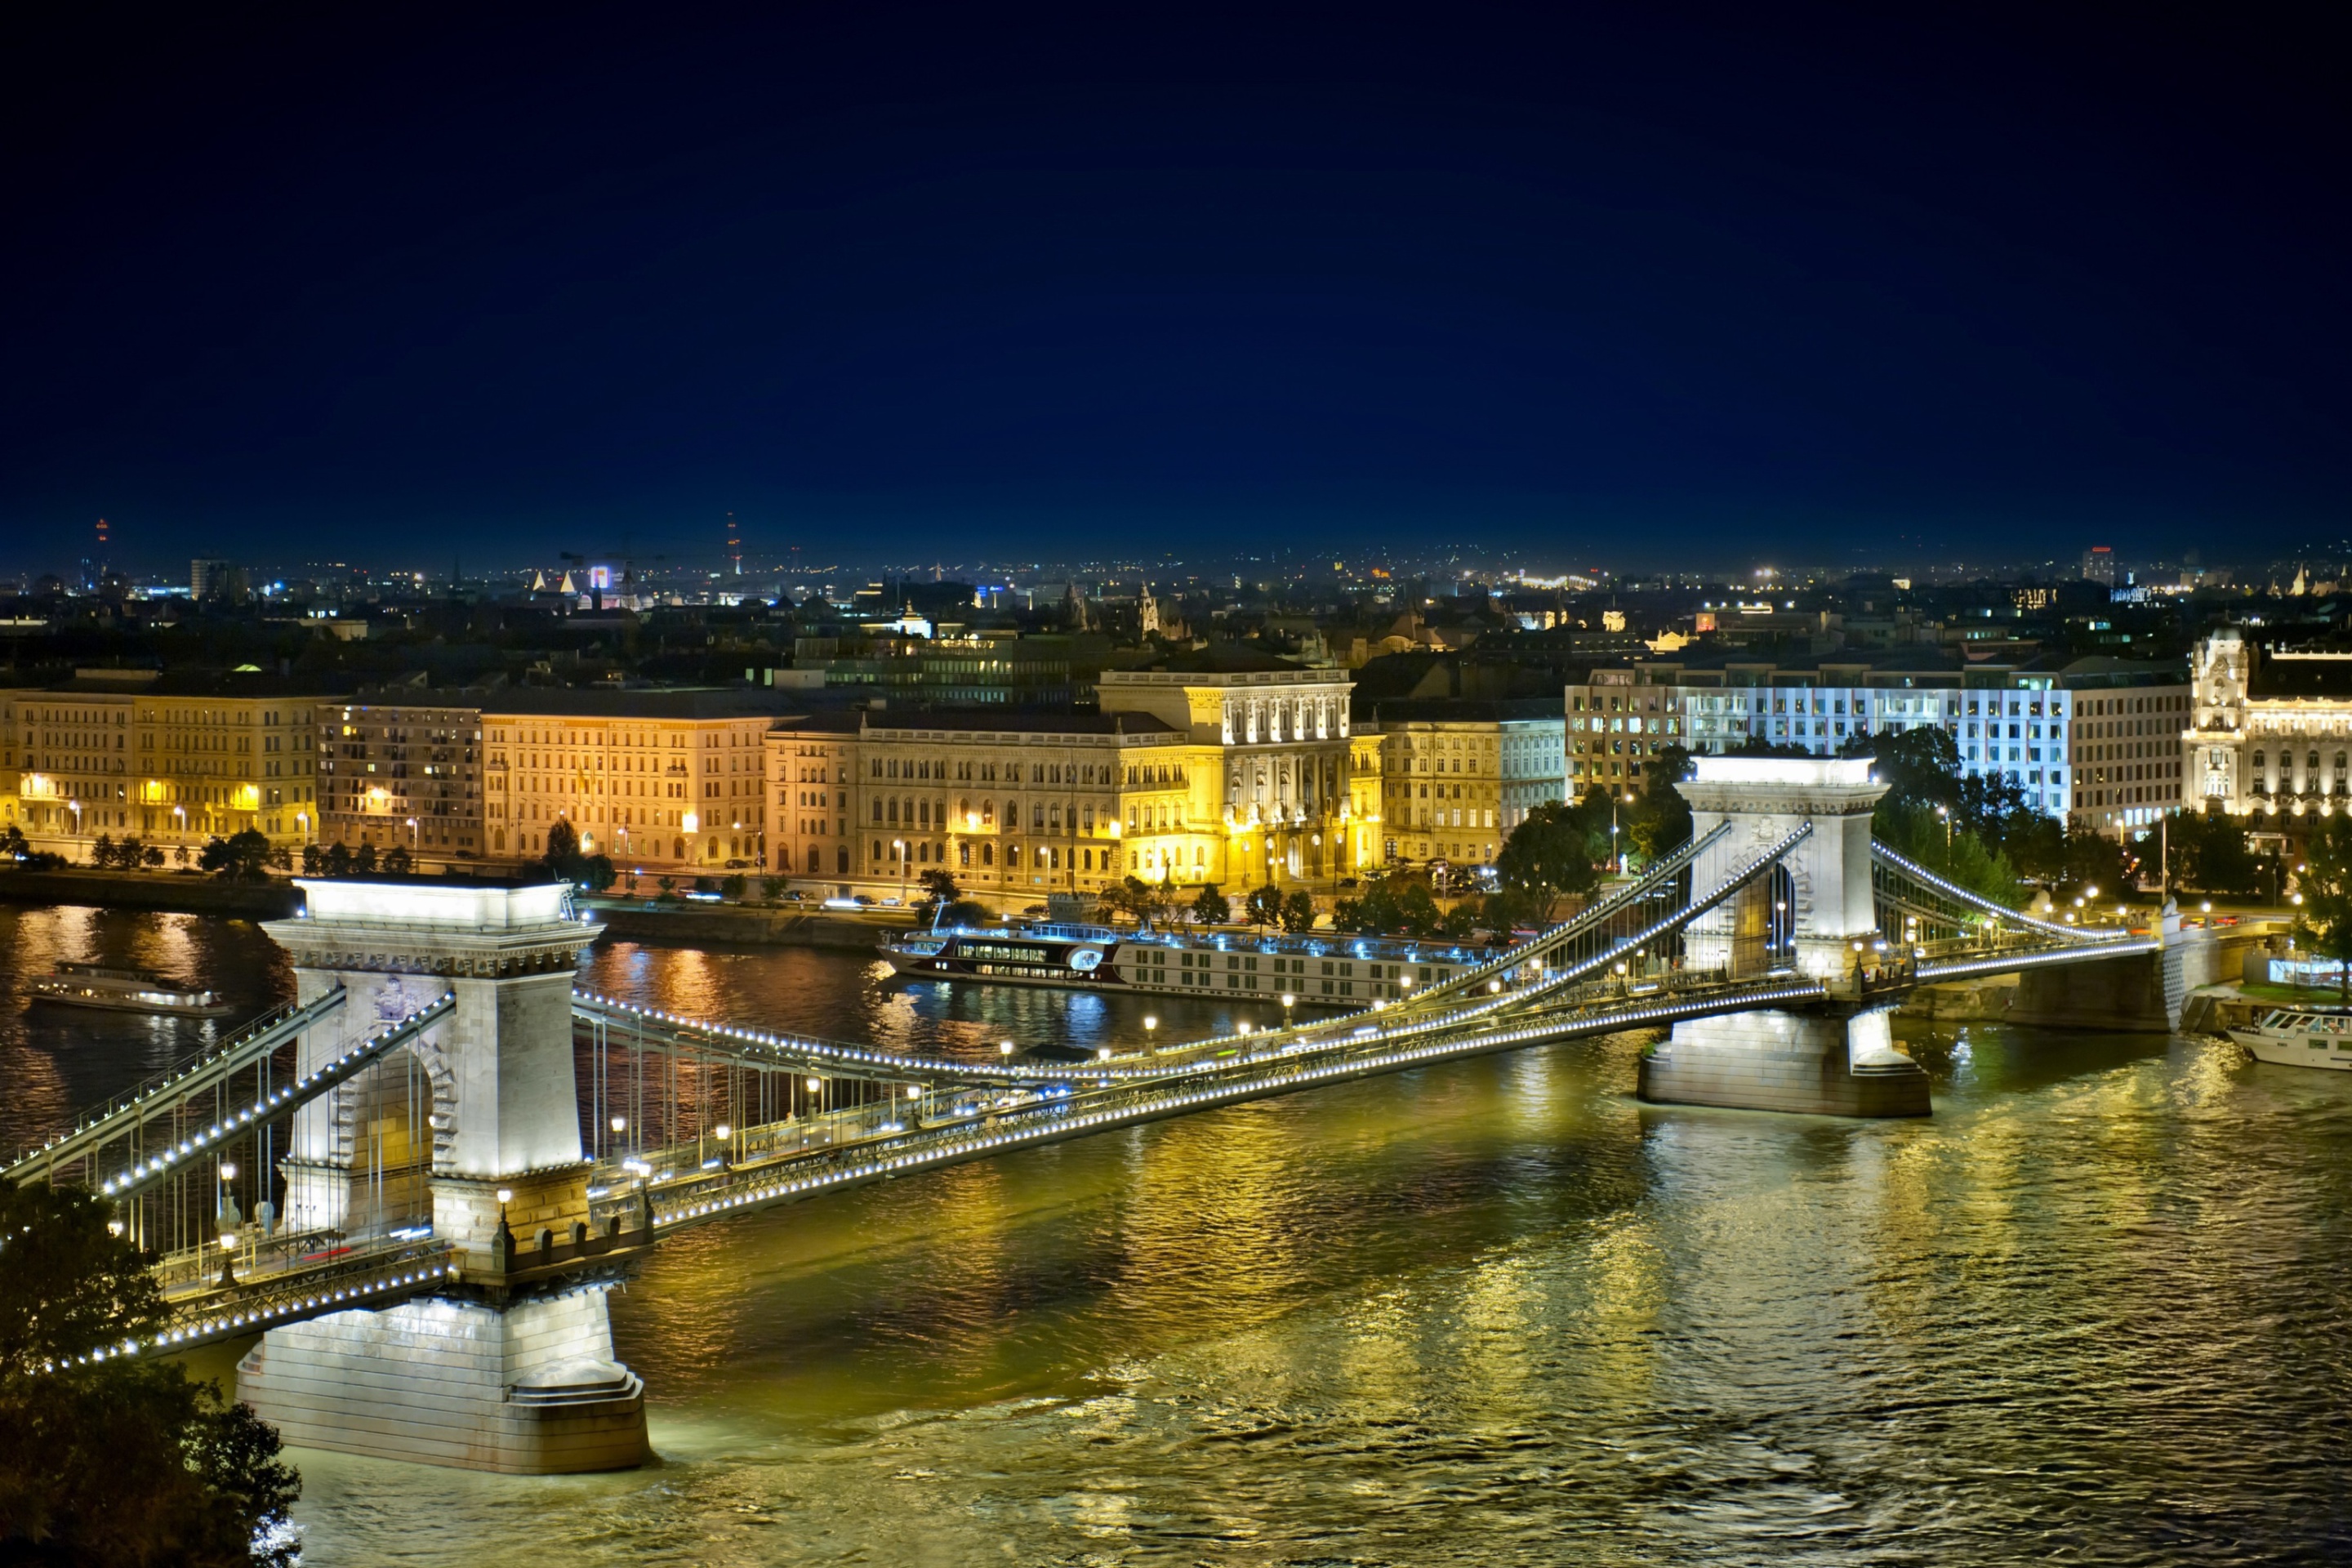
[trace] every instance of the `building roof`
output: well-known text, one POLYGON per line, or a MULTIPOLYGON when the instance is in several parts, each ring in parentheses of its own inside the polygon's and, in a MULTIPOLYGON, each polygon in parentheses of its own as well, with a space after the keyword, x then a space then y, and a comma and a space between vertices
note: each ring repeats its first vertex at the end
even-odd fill
MULTIPOLYGON (((1116 671, 1106 669, 1105 675, 1139 671, 1179 673, 1221 674, 1297 671, 1306 668, 1294 660, 1282 658, 1244 645, 1231 643, 1213 643, 1201 649, 1165 652, 1146 661, 1117 667, 1116 671)), ((1347 671, 1335 669, 1329 672, 1333 679, 1347 679, 1347 671)))
POLYGON ((329 700, 340 693, 331 686, 314 678, 284 676, 257 670, 220 671, 84 668, 70 679, 33 689, 42 693, 64 696, 178 697, 329 700))
POLYGON ((691 720, 776 717, 796 710, 795 693, 788 689, 747 686, 679 689, 592 689, 505 687, 488 689, 459 689, 394 687, 365 689, 350 705, 353 706, 471 710, 487 714, 553 717, 691 720))
POLYGON ((1503 699, 1415 698, 1381 700, 1357 705, 1360 716, 1377 724, 1433 723, 1498 723, 1516 721, 1564 721, 1565 706, 1561 696, 1543 698, 1503 699))
POLYGON ((2352 699, 2352 654, 2339 653, 2323 656, 2260 652, 2249 662, 2248 696, 2253 700, 2352 699))
POLYGON ((856 710, 863 731, 889 731, 961 733, 1034 733, 1064 735, 1181 735, 1189 733, 1149 713, 1131 710, 1107 713, 1042 710, 991 709, 946 710, 856 710))

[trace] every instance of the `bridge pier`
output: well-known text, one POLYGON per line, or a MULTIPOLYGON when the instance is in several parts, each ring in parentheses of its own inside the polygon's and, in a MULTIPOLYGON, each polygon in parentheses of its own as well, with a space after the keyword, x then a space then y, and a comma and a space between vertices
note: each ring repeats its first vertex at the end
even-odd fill
POLYGON ((579 1118, 570 1000, 575 966, 596 930, 570 917, 562 886, 304 881, 308 915, 264 928, 292 952, 301 997, 344 986, 355 1003, 300 1044, 303 1071, 336 1057, 353 1037, 451 993, 455 1009, 409 1047, 298 1111, 286 1171, 289 1224, 358 1238, 422 1231, 451 1247, 457 1273, 448 1290, 381 1310, 344 1311, 269 1331, 239 1365, 239 1395, 298 1445, 475 1468, 537 1474, 626 1468, 647 1457, 641 1383, 614 1359, 604 1291, 624 1264, 604 1249, 516 1256, 515 1238, 570 1235, 590 1216, 579 1118), (429 1180, 429 1192, 385 1203, 383 1172, 394 1149, 429 1180))
POLYGON ((1924 1116, 1931 1113, 1927 1074, 1892 1045, 1888 1006, 1848 1014, 1762 1010, 1682 1022, 1640 1062, 1638 1093, 1647 1101, 1870 1118, 1924 1116))
MULTIPOLYGON (((1734 827, 1693 869, 1694 887, 1718 885, 1748 857, 1806 826, 1811 829, 1781 861, 1782 870, 1693 921, 1684 938, 1689 966, 1737 976, 1784 972, 1821 981, 1835 994, 1855 996, 1857 963, 1879 937, 1871 879, 1871 815, 1885 788, 1871 780, 1871 759, 1785 759, 1695 757, 1695 777, 1677 786, 1693 809, 1694 835, 1701 837, 1728 821, 1734 827)), ((1820 1011, 1762 1010, 1680 1023, 1641 1063, 1638 1092, 1645 1100, 1862 1117, 1923 1116, 1930 1111, 1926 1074, 1893 1046, 1886 1007, 1834 1006, 1820 1011)))
POLYGON ((642 1382, 614 1358, 603 1283, 504 1304, 446 1297, 417 1300, 378 1310, 346 1311, 273 1330, 238 1363, 239 1394, 294 1445, 509 1474, 555 1474, 635 1468, 648 1458, 642 1382))

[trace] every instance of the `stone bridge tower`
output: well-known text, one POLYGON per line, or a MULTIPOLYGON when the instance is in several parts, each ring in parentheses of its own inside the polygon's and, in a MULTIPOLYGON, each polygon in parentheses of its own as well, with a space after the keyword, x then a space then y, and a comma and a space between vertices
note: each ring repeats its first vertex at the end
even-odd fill
POLYGON ((444 996, 455 994, 453 1012, 390 1058, 297 1111, 285 1164, 289 1228, 337 1233, 348 1243, 424 1233, 455 1247, 458 1276, 448 1293, 382 1310, 344 1312, 269 1331, 239 1366, 239 1394, 297 1444, 480 1468, 551 1473, 639 1464, 646 1452, 640 1382, 614 1361, 604 1294, 612 1271, 518 1265, 511 1237, 572 1236, 589 1217, 570 1005, 575 965, 598 929, 572 917, 562 885, 302 880, 307 913, 264 928, 291 952, 301 1002, 344 986, 349 1001, 299 1042, 301 1071, 444 996), (396 1194, 387 1176, 394 1149, 406 1159, 396 1194))
MULTIPOLYGON (((1741 976, 1787 969, 1853 996, 1858 943, 1866 952, 1878 934, 1871 871, 1871 814, 1886 789, 1872 779, 1873 760, 1698 757, 1694 778, 1678 786, 1692 808, 1695 837, 1729 821, 1733 831, 1701 856, 1693 872, 1694 889, 1713 888, 1761 851, 1808 823, 1811 832, 1768 875, 1693 922, 1685 936, 1687 965, 1741 976)), ((1869 1008, 1834 1002, 1804 1010, 1762 1010, 1684 1022, 1640 1064, 1640 1094, 1648 1100, 1873 1117, 1927 1114, 1929 1106, 1926 1074, 1892 1046, 1891 1004, 1869 1008)))

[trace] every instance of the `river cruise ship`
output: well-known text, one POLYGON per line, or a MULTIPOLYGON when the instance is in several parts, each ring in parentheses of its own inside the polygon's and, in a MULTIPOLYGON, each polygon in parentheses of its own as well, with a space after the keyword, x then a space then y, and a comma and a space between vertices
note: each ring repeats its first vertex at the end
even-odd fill
POLYGON ((196 1017, 217 1017, 231 1012, 231 1005, 210 990, 186 988, 147 971, 77 963, 59 963, 51 973, 34 978, 29 988, 32 999, 65 1005, 196 1017))
POLYGON ((880 951, 898 972, 910 978, 1273 1000, 1287 994, 1303 1005, 1356 1006, 1402 997, 1414 989, 1448 980, 1492 955, 1474 943, 1415 942, 1338 935, 1265 935, 1224 931, 1126 931, 1093 925, 1037 923, 1000 927, 922 930, 884 941, 880 951))
POLYGON ((2253 1026, 2229 1029, 2230 1037, 2262 1062, 2337 1070, 2352 1070, 2352 1012, 2307 1009, 2278 1009, 2266 1013, 2253 1026))

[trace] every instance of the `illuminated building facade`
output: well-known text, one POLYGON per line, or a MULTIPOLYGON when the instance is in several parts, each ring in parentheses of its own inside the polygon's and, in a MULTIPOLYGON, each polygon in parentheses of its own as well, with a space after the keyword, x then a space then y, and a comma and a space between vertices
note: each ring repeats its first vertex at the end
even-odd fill
POLYGON ((2298 816, 2328 815, 2352 807, 2352 653, 2259 647, 2231 627, 2201 640, 2191 658, 2194 710, 2171 741, 2186 777, 2188 803, 2193 809, 2214 804, 2235 815, 2272 818, 2283 825, 2298 816))
POLYGON ((316 698, 277 678, 247 672, 220 677, 169 676, 148 670, 89 670, 56 686, 10 692, 4 715, 11 731, 16 819, 35 847, 82 861, 99 837, 132 837, 164 850, 178 864, 179 851, 252 828, 278 846, 293 850, 315 839, 319 817, 311 735, 316 698))
POLYGON ((769 803, 762 784, 765 736, 782 703, 779 694, 756 688, 688 690, 507 690, 492 693, 373 691, 362 700, 321 707, 318 745, 331 800, 330 836, 348 844, 405 845, 422 860, 520 862, 542 857, 555 823, 568 824, 583 854, 606 854, 623 875, 757 869, 763 862, 769 803))

